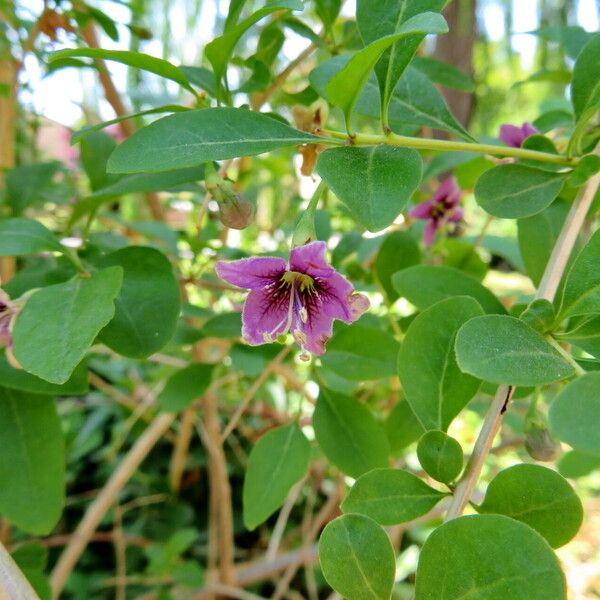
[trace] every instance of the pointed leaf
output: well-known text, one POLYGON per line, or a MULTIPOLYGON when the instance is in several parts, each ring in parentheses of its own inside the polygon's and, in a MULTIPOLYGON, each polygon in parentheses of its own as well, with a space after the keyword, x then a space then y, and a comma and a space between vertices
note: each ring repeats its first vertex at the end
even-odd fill
POLYGON ((188 82, 185 76, 178 67, 163 59, 158 58, 145 54, 137 52, 118 50, 109 50, 97 48, 78 48, 62 50, 53 53, 50 58, 50 63, 61 60, 65 58, 78 57, 86 57, 118 62, 125 65, 147 71, 155 74, 161 77, 175 82, 195 94, 195 92, 188 82))
POLYGON ((211 64, 214 72, 217 89, 217 98, 220 98, 221 81, 226 73, 227 65, 231 58, 234 49, 239 40, 248 29, 262 18, 277 11, 294 10, 303 10, 303 4, 298 0, 271 0, 262 8, 258 10, 237 25, 231 25, 226 28, 226 33, 214 39, 205 46, 205 55, 207 59, 211 64))
POLYGON ((382 426, 375 420, 370 410, 353 398, 336 394, 322 388, 318 399, 313 417, 313 425, 317 442, 329 460, 344 472, 355 478, 372 469, 387 466, 390 448, 382 426))
POLYGON ((446 430, 452 421, 473 397, 479 388, 481 382, 460 370, 457 365, 454 350, 455 337, 460 327, 472 318, 483 314, 481 307, 474 299, 462 296, 443 300, 427 309, 417 316, 409 326, 398 356, 398 372, 407 400, 416 416, 425 429, 446 430))
POLYGON ((319 155, 316 170, 339 199, 346 204, 355 220, 371 231, 378 231, 390 225, 403 209, 421 182, 422 162, 420 156, 415 150, 386 146, 372 146, 370 147, 344 147, 329 149, 319 155))
POLYGON ((296 422, 286 426, 275 429, 262 436, 251 451, 243 489, 243 502, 244 522, 251 531, 282 506, 292 486, 304 477, 309 466, 310 454, 310 444, 296 422))
POLYGON ((71 145, 75 144, 83 139, 89 134, 106 128, 110 126, 127 120, 149 115, 170 112, 184 112, 190 110, 190 108, 179 105, 165 105, 162 106, 130 114, 96 124, 84 127, 74 132, 71 137, 71 145))
MULTIPOLYGON (((344 112, 347 130, 351 132, 351 116, 355 105, 375 65, 383 53, 395 42, 408 35, 419 33, 423 34, 432 33, 442 33, 447 31, 447 25, 445 19, 438 13, 426 12, 417 15, 404 22, 394 34, 376 40, 355 54, 348 62, 329 82, 326 89, 328 99, 335 105, 340 107, 344 112)), ((398 79, 396 79, 389 90, 390 95, 398 79)))
POLYGON ((0 437, 2 444, 0 455, 0 512, 19 528, 34 534, 45 535, 51 532, 60 517, 65 501, 65 462, 63 434, 53 397, 0 388, 0 437))
MULTIPOLYGON (((428 11, 435 13, 441 11, 445 4, 445 0, 386 0, 375 2, 367 0, 358 0, 356 14, 358 29, 366 45, 380 38, 397 33, 403 24, 415 16, 428 11)), ((421 33, 407 36, 393 44, 390 50, 384 54, 375 67, 381 96, 382 115, 385 120, 391 95, 399 79, 415 54, 425 35, 421 33)))
POLYGON ((14 353, 18 361, 26 371, 51 383, 62 384, 68 380, 75 368, 79 364, 99 332, 111 319, 115 311, 114 302, 122 283, 122 268, 112 267, 98 272, 90 277, 76 277, 67 282, 47 287, 35 292, 27 301, 16 320, 13 331, 14 353))
POLYGON ((244 109, 224 108, 212 108, 179 113, 163 118, 140 130, 117 147, 108 162, 108 171, 115 173, 135 173, 149 171, 166 171, 198 166, 210 161, 260 154, 274 149, 307 143, 314 143, 322 138, 298 131, 271 117, 244 109))
MULTIPOLYGON (((409 66, 406 70, 393 92, 389 107, 389 124, 392 130, 401 130, 406 126, 426 126, 436 129, 449 132, 472 141, 471 137, 451 113, 442 95, 425 74, 409 66)), ((311 84, 325 99, 327 83, 351 60, 353 55, 341 55, 324 62, 311 72, 309 78, 311 84)), ((379 119, 381 114, 380 109, 380 96, 376 78, 372 73, 356 103, 355 112, 362 115, 379 119)))

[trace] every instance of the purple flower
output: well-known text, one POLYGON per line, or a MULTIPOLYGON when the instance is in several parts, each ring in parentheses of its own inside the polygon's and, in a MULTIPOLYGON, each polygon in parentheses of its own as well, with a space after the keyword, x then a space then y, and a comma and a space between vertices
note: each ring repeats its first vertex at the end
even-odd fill
POLYGON ((353 286, 326 261, 326 243, 317 241, 292 249, 289 261, 275 257, 253 257, 230 262, 220 261, 216 264, 217 275, 223 280, 236 286, 250 290, 244 306, 242 318, 242 336, 251 346, 274 342, 278 337, 290 331, 303 351, 301 357, 307 359, 306 351, 321 356, 325 351, 325 344, 332 335, 333 320, 338 319, 350 324, 360 317, 370 306, 366 296, 354 292, 353 286))
POLYGON ((16 368, 21 368, 18 362, 15 358, 12 351, 13 342, 12 335, 12 329, 14 321, 19 311, 19 307, 11 301, 8 295, 0 287, 0 348, 6 347, 6 358, 11 365, 16 368))
POLYGON ((509 146, 517 148, 521 147, 526 138, 539 132, 531 123, 526 122, 520 127, 510 124, 501 124, 499 136, 500 140, 509 146))
POLYGON ((457 206, 460 200, 460 190, 455 178, 451 176, 445 179, 438 188, 432 199, 421 203, 415 207, 410 211, 410 215, 418 219, 422 219, 427 221, 423 235, 423 239, 426 246, 430 246, 433 242, 436 233, 439 228, 448 222, 459 222, 463 217, 463 210, 457 206))

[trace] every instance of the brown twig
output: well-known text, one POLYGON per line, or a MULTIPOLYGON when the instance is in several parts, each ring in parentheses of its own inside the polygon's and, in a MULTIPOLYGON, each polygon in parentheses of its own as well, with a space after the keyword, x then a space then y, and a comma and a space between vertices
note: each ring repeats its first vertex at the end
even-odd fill
POLYGON ((211 543, 217 542, 218 550, 219 584, 234 585, 234 548, 233 519, 231 497, 231 490, 228 475, 227 465, 222 442, 219 435, 219 425, 216 393, 209 390, 204 397, 203 407, 204 417, 203 422, 198 422, 198 428, 199 434, 209 454, 209 481, 212 511, 209 529, 213 530, 214 534, 209 540, 209 554, 211 550, 211 543))
POLYGON ((167 431, 175 418, 174 414, 164 413, 158 415, 136 442, 102 489, 100 493, 88 508, 83 518, 78 525, 71 539, 65 548, 53 570, 50 579, 53 597, 56 600, 64 588, 68 578, 99 524, 106 513, 117 499, 119 493, 129 480, 154 446, 167 431))
POLYGON ((231 418, 220 437, 221 443, 225 441, 229 435, 235 428, 239 420, 250 403, 264 382, 269 377, 273 370, 273 366, 279 365, 294 347, 290 345, 283 348, 256 379, 244 397, 242 401, 231 418))
POLYGON ((170 489, 175 493, 179 493, 181 485, 181 480, 184 472, 196 417, 194 408, 190 407, 183 411, 181 418, 179 434, 177 435, 170 463, 169 474, 170 489))

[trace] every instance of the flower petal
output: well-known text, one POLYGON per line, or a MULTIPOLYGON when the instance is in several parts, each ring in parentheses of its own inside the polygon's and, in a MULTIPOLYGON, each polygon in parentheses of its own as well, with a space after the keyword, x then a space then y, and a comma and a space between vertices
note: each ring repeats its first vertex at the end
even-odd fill
POLYGON ((529 136, 537 134, 538 132, 537 128, 530 123, 528 122, 524 122, 521 128, 521 130, 525 138, 529 137, 529 136))
POLYGON ((337 319, 349 324, 358 319, 369 307, 369 301, 367 297, 361 294, 355 293, 352 284, 339 274, 335 273, 328 278, 318 282, 318 288, 310 296, 310 302, 306 302, 307 316, 306 323, 300 318, 296 311, 292 325, 292 332, 297 342, 306 350, 317 355, 322 355, 325 351, 325 344, 331 338, 333 330, 333 321, 337 319))
POLYGON ((423 241, 426 246, 432 246, 437 230, 439 227, 439 223, 434 220, 430 220, 426 225, 423 232, 423 241))
POLYGON ((284 259, 275 257, 253 257, 232 261, 217 261, 215 268, 218 277, 231 284, 242 288, 251 289, 257 289, 263 287, 279 277, 286 268, 286 262, 284 259))
POLYGON ((500 126, 499 139, 507 145, 513 147, 519 148, 526 136, 524 136, 522 129, 516 126, 509 124, 504 124, 500 126))
POLYGON ((288 327, 288 317, 290 297, 289 293, 283 294, 275 293, 277 288, 273 285, 251 290, 245 302, 242 317, 242 338, 251 345, 257 345, 268 343, 287 331, 288 327))
POLYGON ((432 209, 435 205, 435 202, 432 200, 428 200, 417 205, 409 211, 410 216, 420 219, 426 219, 430 218, 432 209))
POLYGON ((464 216, 464 212, 462 208, 458 207, 456 207, 449 216, 447 220, 450 222, 458 222, 462 220, 464 216))
POLYGON ((326 254, 327 245, 322 241, 316 241, 305 245, 293 248, 290 254, 290 270, 308 274, 314 278, 321 277, 326 277, 335 271, 327 261, 326 254))
POLYGON ((433 202, 436 203, 443 200, 446 207, 450 207, 455 206, 460 200, 460 189, 456 179, 454 176, 450 176, 445 178, 436 191, 433 197, 433 202))

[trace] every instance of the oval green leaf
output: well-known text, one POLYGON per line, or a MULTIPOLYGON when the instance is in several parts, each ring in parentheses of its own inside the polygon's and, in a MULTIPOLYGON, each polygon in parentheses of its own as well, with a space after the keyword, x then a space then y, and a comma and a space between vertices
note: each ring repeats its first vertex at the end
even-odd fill
POLYGON ((59 519, 65 502, 65 462, 63 434, 53 397, 0 388, 0 437, 2 444, 0 459, 0 512, 19 528, 32 534, 45 535, 51 532, 59 519))
POLYGON ((429 512, 446 494, 428 486, 418 477, 406 471, 390 468, 384 468, 370 471, 359 477, 340 506, 344 513, 357 513, 365 515, 382 525, 393 525, 408 522, 429 512))
POLYGON ((321 358, 323 366, 340 376, 353 381, 371 380, 385 378, 396 374, 396 358, 399 347, 398 343, 392 335, 380 329, 355 324, 351 326, 342 326, 336 327, 336 332, 327 345, 327 351, 321 358))
POLYGON ((30 219, 20 218, 0 219, 0 256, 17 256, 35 253, 45 251, 62 251, 63 249, 58 240, 47 228, 40 223, 30 219))
POLYGON ((493 383, 519 385, 538 385, 555 382, 573 375, 574 369, 541 335, 516 318, 504 315, 487 315, 474 318, 461 327, 456 337, 456 355, 459 368, 464 372, 493 383))
POLYGON ((516 164, 507 164, 497 166, 485 172, 478 180, 474 189, 475 198, 480 206, 491 215, 503 218, 519 218, 526 217, 539 213, 550 205, 557 197, 564 183, 565 176, 557 173, 531 168, 516 164))
POLYGON ((393 588, 395 573, 395 559, 393 547, 385 531, 373 520, 363 515, 349 514, 338 518, 330 522, 323 531, 319 543, 319 558, 324 577, 332 588, 348 600, 389 600, 393 588))
POLYGON ((371 231, 378 231, 390 225, 403 209, 421 182, 422 162, 419 154, 414 150, 381 145, 368 147, 344 147, 329 149, 319 155, 316 170, 336 196, 347 206, 355 220, 371 231))
POLYGON ((566 544, 575 536, 581 525, 583 517, 582 503, 570 485, 561 475, 550 469, 538 465, 520 464, 504 470, 497 474, 489 484, 484 501, 478 508, 478 512, 501 514, 525 523, 540 533, 552 547, 557 548, 566 544))
POLYGON ((583 114, 589 110, 600 106, 600 34, 595 34, 583 48, 577 58, 574 69, 571 91, 572 101, 574 107, 577 120, 581 118, 583 114))
POLYGON ((89 389, 87 368, 84 361, 77 366, 70 377, 64 384, 60 385, 53 384, 34 376, 22 369, 15 369, 8 362, 4 353, 0 351, 0 381, 2 386, 8 388, 33 393, 57 396, 78 395, 85 394, 89 389))
POLYGON ((305 475, 309 465, 311 445, 295 422, 288 425, 272 430, 260 438, 251 451, 243 488, 243 516, 246 525, 251 531, 282 506, 292 486, 305 475))
POLYGON ((416 578, 416 600, 566 600, 566 584, 559 562, 550 547, 540 535, 528 526, 505 516, 495 515, 476 515, 461 517, 448 522, 436 529, 426 542, 421 552, 416 578))
POLYGON ((463 467, 464 457, 461 445, 457 440, 440 431, 436 431, 432 430, 424 434, 419 441, 417 448, 417 456, 420 463, 426 473, 435 480, 445 483, 449 483, 457 479, 461 472, 463 467))
POLYGON ((160 119, 140 130, 117 147, 108 161, 108 171, 114 173, 134 173, 150 171, 158 172, 197 166, 212 160, 222 160, 243 156, 255 155, 279 148, 301 144, 318 142, 321 138, 299 131, 271 117, 245 109, 223 108, 210 108, 179 113, 160 119))
POLYGON ((590 372, 574 380, 564 387, 551 405, 549 413, 549 422, 552 433, 559 439, 571 445, 574 449, 600 456, 600 384, 600 372, 590 372))
POLYGON ((392 284, 400 295, 408 300, 418 308, 423 310, 444 299, 455 296, 469 296, 475 299, 486 313, 498 313, 502 314, 506 312, 503 306, 496 296, 485 287, 474 277, 455 268, 429 265, 417 265, 402 270, 392 276, 392 284))
POLYGON ((597 231, 577 256, 567 276, 563 290, 560 312, 561 320, 569 316, 592 314, 600 313, 600 271, 598 267, 600 260, 600 231, 597 231))
POLYGON ((445 430, 476 393, 481 382, 460 370, 457 364, 454 349, 455 338, 458 330, 469 320, 482 314, 481 307, 473 298, 460 296, 443 300, 419 314, 409 326, 398 356, 398 372, 407 400, 416 416, 425 429, 445 430))
POLYGON ((200 398, 207 389, 212 379, 213 366, 202 364, 192 364, 177 371, 170 376, 158 397, 158 402, 161 410, 168 412, 178 412, 185 409, 195 400, 200 398))
POLYGON ((332 463, 349 475, 355 478, 370 470, 387 466, 390 452, 389 443, 382 426, 375 420, 369 409, 351 397, 336 394, 322 388, 316 406, 313 417, 313 424, 316 440, 326 456, 332 463))
POLYGON ((144 358, 161 349, 173 337, 180 310, 180 296, 178 284, 169 261, 160 251, 150 247, 136 246, 121 249, 102 258, 99 264, 103 267, 121 267, 123 271, 123 283, 119 293, 115 300, 115 311, 113 319, 101 332, 99 337, 102 342, 120 354, 135 358, 144 358))
POLYGON ((100 331, 112 318, 115 312, 114 301, 122 285, 123 271, 120 267, 112 267, 98 272, 89 277, 78 276, 67 282, 47 287, 35 292, 27 301, 16 320, 13 331, 14 353, 17 360, 26 371, 51 383, 64 384, 80 362, 100 331))
POLYGON ((389 302, 392 303, 398 298, 398 294, 392 284, 392 275, 401 270, 419 263, 421 259, 421 254, 417 243, 413 235, 406 231, 394 231, 387 235, 378 252, 374 265, 374 272, 376 277, 387 296, 389 302))

